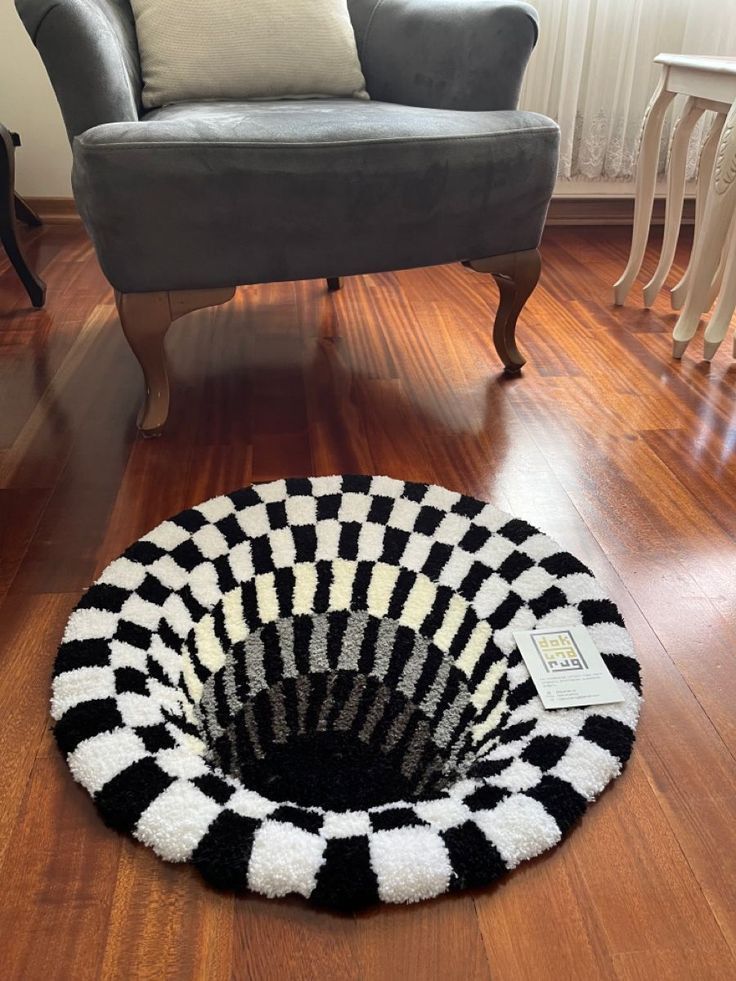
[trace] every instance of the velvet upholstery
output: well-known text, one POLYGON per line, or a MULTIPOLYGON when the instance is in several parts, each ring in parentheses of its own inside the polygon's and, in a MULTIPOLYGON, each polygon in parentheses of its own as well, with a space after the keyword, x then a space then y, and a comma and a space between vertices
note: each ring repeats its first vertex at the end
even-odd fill
POLYGON ((349 0, 366 86, 372 98, 416 106, 466 110, 497 110, 516 107, 525 68, 537 39, 538 25, 536 10, 528 5, 509 0, 349 0))
POLYGON ((205 288, 263 281, 335 276, 482 257, 537 247, 556 173, 558 131, 551 119, 515 110, 523 72, 537 35, 536 14, 528 5, 507 0, 348 0, 371 102, 334 100, 270 103, 201 102, 170 105, 144 115, 140 104, 141 84, 136 34, 128 0, 17 0, 18 8, 51 76, 74 148, 74 194, 106 275, 121 292, 205 288))
POLYGON ((479 257, 537 246, 553 182, 557 129, 544 117, 514 111, 475 113, 425 109, 374 102, 328 100, 303 103, 183 104, 152 112, 144 123, 117 123, 94 128, 78 138, 75 147, 75 189, 84 217, 93 233, 105 274, 120 291, 190 288, 361 273, 479 257))
POLYGON ((16 0, 16 6, 30 36, 41 55, 58 99, 70 140, 93 126, 113 121, 133 121, 139 119, 142 86, 137 41, 133 16, 128 0, 16 0))

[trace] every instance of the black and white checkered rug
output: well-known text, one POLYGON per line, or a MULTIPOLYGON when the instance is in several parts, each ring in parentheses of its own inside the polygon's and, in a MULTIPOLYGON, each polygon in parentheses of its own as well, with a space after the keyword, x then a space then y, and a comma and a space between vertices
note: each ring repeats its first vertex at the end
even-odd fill
POLYGON ((556 844, 629 758, 640 705, 639 668, 621 616, 583 564, 529 524, 454 491, 382 477, 338 476, 275 481, 209 500, 162 523, 109 565, 72 613, 56 660, 52 705, 56 738, 75 778, 88 790, 106 823, 137 838, 169 862, 193 862, 212 885, 275 896, 297 893, 323 905, 350 909, 379 902, 412 902, 466 887, 479 887, 556 844), (545 711, 513 641, 514 630, 586 624, 624 696, 622 704, 545 711))

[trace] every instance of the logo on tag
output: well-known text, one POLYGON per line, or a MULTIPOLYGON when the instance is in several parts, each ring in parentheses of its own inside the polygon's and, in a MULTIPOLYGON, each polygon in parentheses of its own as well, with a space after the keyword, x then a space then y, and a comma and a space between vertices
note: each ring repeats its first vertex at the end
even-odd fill
POLYGON ((552 673, 579 671, 587 669, 587 665, 580 650, 575 642, 570 629, 548 634, 531 634, 531 638, 546 670, 552 673))

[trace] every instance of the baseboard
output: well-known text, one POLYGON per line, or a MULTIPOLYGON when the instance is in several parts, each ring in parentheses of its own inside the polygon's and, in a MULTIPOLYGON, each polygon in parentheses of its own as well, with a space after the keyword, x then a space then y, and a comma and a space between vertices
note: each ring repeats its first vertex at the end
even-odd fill
MULTIPOLYGON (((632 196, 577 197, 566 195, 553 197, 547 219, 547 225, 631 225, 633 219, 634 201, 632 196)), ((52 197, 29 197, 28 202, 46 224, 66 224, 80 221, 74 200, 70 198, 52 197)), ((659 225, 664 224, 665 198, 655 198, 652 224, 659 225)), ((683 224, 692 224, 694 219, 694 200, 687 197, 684 203, 683 224)))
POLYGON ((81 221, 74 199, 69 197, 24 197, 28 204, 39 216, 45 224, 62 224, 77 223, 81 221))
MULTIPOLYGON (((572 226, 601 225, 631 225, 633 221, 634 207, 634 196, 573 197, 574 196, 553 196, 548 213, 547 224, 551 226, 567 225, 572 226)), ((654 204, 651 225, 664 225, 666 200, 663 196, 654 199, 654 204)), ((693 198, 686 198, 684 202, 682 224, 690 225, 694 223, 695 202, 693 198)))

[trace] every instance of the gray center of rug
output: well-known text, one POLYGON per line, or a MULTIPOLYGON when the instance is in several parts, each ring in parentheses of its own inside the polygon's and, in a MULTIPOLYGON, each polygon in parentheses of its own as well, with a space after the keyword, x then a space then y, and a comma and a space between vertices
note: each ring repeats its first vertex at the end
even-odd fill
POLYGON ((227 652, 224 666, 205 681, 198 715, 209 749, 207 761, 272 799, 309 806, 366 808, 399 800, 416 800, 442 789, 462 776, 463 763, 472 746, 468 689, 464 677, 427 639, 395 621, 361 612, 342 611, 285 618, 264 626, 227 652))

